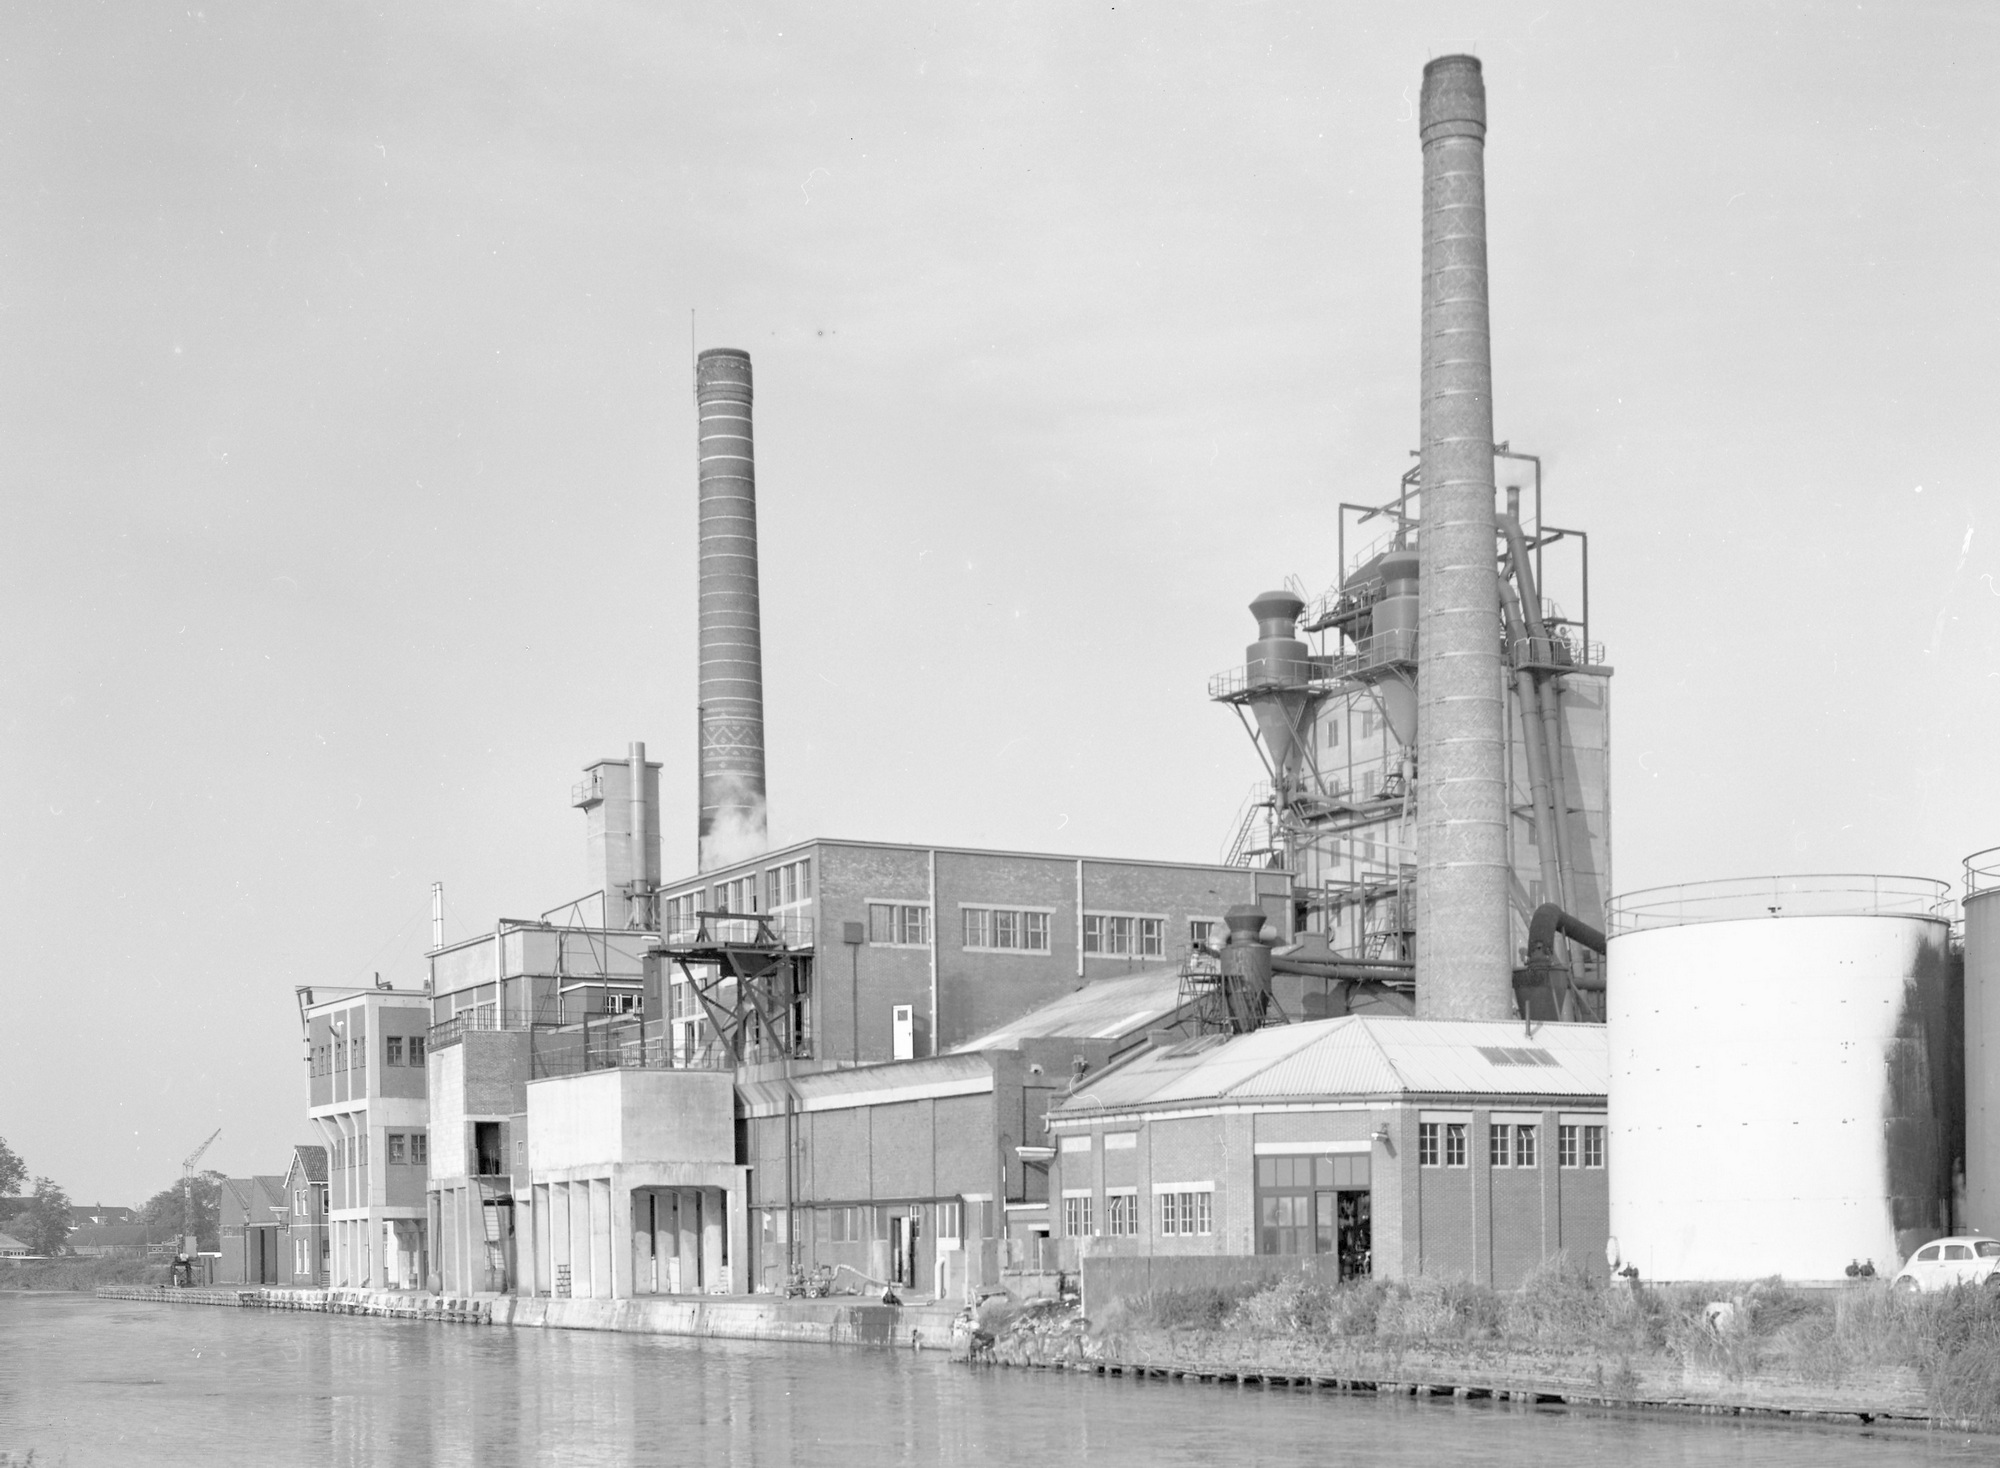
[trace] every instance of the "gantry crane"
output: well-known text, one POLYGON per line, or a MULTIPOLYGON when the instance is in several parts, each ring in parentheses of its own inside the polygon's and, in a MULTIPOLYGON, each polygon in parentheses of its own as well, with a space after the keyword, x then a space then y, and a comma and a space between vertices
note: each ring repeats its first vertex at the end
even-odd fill
POLYGON ((222 1128, 218 1127, 199 1147, 183 1161, 184 1224, 181 1251, 191 1256, 197 1251, 195 1213, 193 1194, 194 1170, 197 1163, 220 1134, 222 1128))

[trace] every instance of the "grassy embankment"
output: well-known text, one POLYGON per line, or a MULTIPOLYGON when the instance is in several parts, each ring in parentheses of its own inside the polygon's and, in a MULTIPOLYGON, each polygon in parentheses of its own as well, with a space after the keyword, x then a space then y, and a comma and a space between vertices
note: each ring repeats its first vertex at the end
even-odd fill
POLYGON ((170 1265, 129 1257, 66 1257, 50 1259, 0 1260, 0 1290, 91 1291, 106 1285, 162 1285, 168 1282, 170 1265))
POLYGON ((1035 1310, 1010 1323, 997 1319, 1000 1358, 1028 1359, 1048 1352, 1128 1363, 1198 1365, 1209 1370, 1286 1372, 1500 1389, 1539 1389, 1615 1401, 1692 1402, 1805 1411, 1924 1414, 1935 1420, 2000 1428, 2000 1295, 1971 1289, 1930 1296, 1899 1296, 1878 1280, 1844 1290, 1800 1290, 1780 1283, 1608 1286, 1559 1257, 1512 1291, 1431 1279, 1329 1283, 1306 1273, 1259 1289, 1192 1291, 1115 1304, 1094 1321, 1062 1324, 1035 1310), (1732 1306, 1712 1319, 1714 1301, 1732 1306))

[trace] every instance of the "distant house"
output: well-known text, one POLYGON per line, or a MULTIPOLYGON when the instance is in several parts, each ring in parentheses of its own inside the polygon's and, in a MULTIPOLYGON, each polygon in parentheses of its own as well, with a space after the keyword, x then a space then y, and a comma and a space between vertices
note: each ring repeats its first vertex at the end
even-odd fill
POLYGON ((0 1232, 0 1257, 33 1257, 30 1247, 24 1242, 10 1234, 0 1232))
POLYGON ((220 1254, 215 1277, 218 1283, 268 1284, 282 1282, 280 1236, 289 1214, 282 1176, 259 1175, 246 1178, 225 1178, 220 1185, 220 1254))
POLYGON ((328 1226, 328 1191, 327 1150, 320 1145, 296 1145, 293 1159, 283 1184, 283 1193, 289 1208, 284 1229, 283 1283, 313 1287, 326 1285, 330 1255, 330 1234, 328 1226))
POLYGON ((86 1223, 74 1226, 66 1241, 66 1247, 76 1254, 84 1257, 142 1256, 148 1251, 147 1227, 138 1223, 86 1223))

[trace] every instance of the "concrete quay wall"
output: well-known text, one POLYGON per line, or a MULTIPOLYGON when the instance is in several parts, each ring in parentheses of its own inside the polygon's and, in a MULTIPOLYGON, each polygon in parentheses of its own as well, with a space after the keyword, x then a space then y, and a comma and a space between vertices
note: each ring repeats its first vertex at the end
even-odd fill
POLYGON ((110 1286, 96 1291, 100 1297, 161 1302, 300 1311, 459 1323, 837 1345, 950 1349, 957 1308, 946 1304, 895 1306, 856 1300, 710 1296, 673 1296, 615 1300, 498 1296, 447 1296, 422 1293, 344 1289, 186 1289, 110 1286))

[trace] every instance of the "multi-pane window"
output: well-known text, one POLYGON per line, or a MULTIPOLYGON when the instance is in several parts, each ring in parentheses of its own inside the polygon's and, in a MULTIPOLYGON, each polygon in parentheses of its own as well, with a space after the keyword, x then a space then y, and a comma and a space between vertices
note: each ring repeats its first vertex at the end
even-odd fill
POLYGON ((698 894, 691 892, 671 897, 666 901, 662 917, 664 932, 670 937, 693 935, 697 928, 695 914, 698 904, 698 894))
POLYGON ((941 1240, 961 1238, 962 1225, 962 1205, 958 1202, 941 1202, 936 1205, 936 1237, 941 1240))
POLYGON ((1578 1140, 1579 1126, 1572 1124, 1561 1124, 1558 1128, 1558 1164, 1560 1168, 1574 1168, 1578 1166, 1578 1140))
POLYGON ((1106 1198, 1105 1233, 1111 1236, 1129 1236, 1138 1234, 1136 1190, 1108 1190, 1106 1198))
POLYGON ((427 1132, 414 1132, 409 1135, 409 1160, 413 1165, 428 1165, 428 1145, 427 1132))
POLYGON ((1212 1231, 1212 1191, 1165 1191, 1158 1194, 1160 1210, 1160 1232, 1164 1235, 1209 1235, 1212 1231))
POLYGON ((424 1064, 426 1055, 426 1039, 421 1036, 411 1036, 407 1043, 409 1065, 415 1066, 424 1064))
POLYGON ((387 1132, 388 1156, 387 1160, 391 1164, 405 1164, 408 1160, 405 1134, 400 1132, 387 1132))
POLYGON ((1521 1168, 1535 1168, 1538 1164, 1538 1128, 1531 1124, 1515 1124, 1514 1129, 1514 1166, 1521 1168))
POLYGON ((1083 1237, 1093 1235, 1092 1207, 1093 1199, 1089 1193, 1065 1194, 1063 1201, 1064 1209, 1064 1233, 1072 1237, 1083 1237))
POLYGON ((713 890, 717 910, 739 914, 751 914, 759 911, 758 878, 754 873, 717 883, 713 890))
POLYGON ((1219 923, 1209 919, 1190 919, 1188 923, 1188 942, 1193 946, 1213 948, 1217 943, 1219 938, 1219 923))
POLYGON ((1083 944, 1085 953, 1109 956, 1161 956, 1164 952, 1165 918, 1132 915, 1085 914, 1083 944))
POLYGON ((367 1055, 365 1047, 365 1037, 357 1036, 350 1040, 350 1065, 353 1070, 365 1070, 367 1062, 367 1055))
POLYGON ((879 945, 906 946, 928 946, 931 940, 930 909, 927 905, 896 903, 870 903, 868 907, 869 917, 869 943, 879 945))
POLYGON ((769 869, 765 874, 767 908, 774 909, 811 900, 811 858, 801 858, 769 869))
POLYGON ((385 1064, 392 1066, 400 1066, 404 1064, 404 1036, 388 1036, 385 1040, 385 1064))
POLYGON ((1463 1123, 1445 1123, 1444 1127, 1443 1148, 1444 1154, 1443 1165, 1447 1167, 1465 1167, 1467 1163, 1467 1125, 1463 1123))
POLYGON ((1436 1122, 1419 1122, 1418 1134, 1419 1166, 1435 1167, 1440 1165, 1440 1137, 1441 1125, 1436 1122))
POLYGON ((1588 1168, 1601 1168, 1605 1166, 1605 1127, 1601 1125, 1584 1125, 1582 1131, 1583 1167, 1588 1168))
POLYGON ((1513 1127, 1506 1123, 1493 1123, 1489 1131, 1489 1165, 1495 1168, 1506 1168, 1512 1166, 1512 1139, 1513 1127))
POLYGON ((1367 1154, 1257 1156, 1256 1162, 1257 1251, 1262 1254, 1337 1254, 1341 1278, 1364 1277, 1370 1272, 1372 1252, 1371 1160, 1367 1154))
POLYGON ((997 950, 1048 953, 1049 949, 1049 916, 1048 912, 966 906, 962 910, 963 946, 969 950, 997 950))

